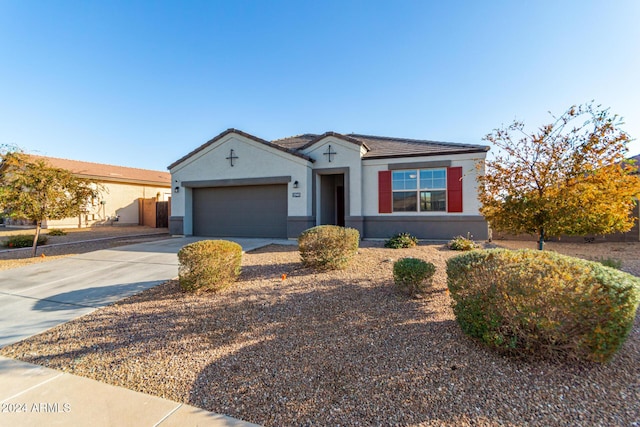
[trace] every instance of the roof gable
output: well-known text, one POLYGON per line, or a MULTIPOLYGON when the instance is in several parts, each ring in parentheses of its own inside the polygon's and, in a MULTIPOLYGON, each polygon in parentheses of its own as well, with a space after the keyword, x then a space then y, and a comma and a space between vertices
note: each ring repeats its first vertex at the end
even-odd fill
POLYGON ((369 149, 363 141, 357 139, 350 136, 345 135, 330 131, 331 132, 326 132, 322 135, 318 135, 312 139, 302 146, 297 149, 300 151, 305 150, 310 147, 320 142, 328 137, 334 137, 347 142, 363 147, 368 151, 369 149))
POLYGON ((280 145, 272 143, 242 131, 236 129, 230 128, 200 146, 181 158, 169 165, 167 168, 171 169, 182 163, 196 154, 204 150, 222 139, 228 135, 233 133, 242 136, 251 140, 294 156, 299 157, 308 161, 313 162, 313 159, 303 154, 296 151, 280 145))

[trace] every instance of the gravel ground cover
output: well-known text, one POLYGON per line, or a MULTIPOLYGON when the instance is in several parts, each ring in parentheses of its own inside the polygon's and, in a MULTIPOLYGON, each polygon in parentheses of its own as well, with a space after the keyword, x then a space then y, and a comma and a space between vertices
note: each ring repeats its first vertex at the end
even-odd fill
MULTIPOLYGON (((192 295, 183 293, 174 280, 1 350, 0 354, 189 404, 267 426, 320 425, 404 425, 439 426, 448 425, 631 426, 640 424, 640 321, 621 350, 608 365, 513 360, 495 354, 465 337, 455 322, 446 289, 445 260, 457 253, 435 244, 400 250, 382 249, 382 243, 365 241, 354 262, 344 271, 317 273, 301 267, 296 247, 271 246, 243 255, 243 273, 235 286, 219 294, 192 295), (392 286, 392 262, 408 255, 433 262, 437 268, 433 291, 418 301, 395 293, 392 286)), ((638 244, 623 244, 615 256, 623 261, 623 267, 638 274, 638 244)), ((590 258, 600 249, 609 257, 613 247, 592 244, 585 250, 590 258)), ((497 242, 501 245, 525 245, 532 242, 497 242)))

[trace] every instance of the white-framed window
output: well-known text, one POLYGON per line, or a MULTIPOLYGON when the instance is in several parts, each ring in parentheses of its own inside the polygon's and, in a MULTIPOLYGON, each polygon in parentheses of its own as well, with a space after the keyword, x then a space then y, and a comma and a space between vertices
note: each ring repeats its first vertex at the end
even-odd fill
POLYGON ((420 170, 393 170, 392 175, 393 212, 437 212, 446 211, 446 169, 422 169, 420 170))

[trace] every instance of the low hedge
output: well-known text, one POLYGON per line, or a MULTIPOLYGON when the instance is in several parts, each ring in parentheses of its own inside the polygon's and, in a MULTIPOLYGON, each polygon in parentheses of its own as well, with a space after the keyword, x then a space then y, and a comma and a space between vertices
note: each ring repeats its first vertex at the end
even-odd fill
POLYGON ((183 290, 190 292, 209 291, 217 292, 231 285, 237 278, 241 271, 242 249, 240 245, 231 241, 219 240, 203 240, 183 246, 178 253, 179 265, 179 283, 183 290))
POLYGON ((298 238, 298 244, 302 262, 305 266, 321 270, 327 270, 344 269, 355 255, 359 247, 360 234, 356 229, 330 225, 321 225, 303 231, 298 238))
POLYGON ((495 249, 474 251, 459 255, 447 261, 447 280, 457 322, 465 333, 503 352, 522 355, 536 355, 548 358, 572 358, 607 363, 621 346, 632 328, 640 297, 640 279, 600 264, 549 252, 526 250, 514 251, 495 249))
MULTIPOLYGON (((2 241, 2 246, 9 248, 22 248, 33 247, 34 235, 25 235, 17 235, 9 236, 3 243, 2 241)), ((44 235, 40 234, 38 238, 38 245, 45 245, 48 241, 48 237, 44 235)))

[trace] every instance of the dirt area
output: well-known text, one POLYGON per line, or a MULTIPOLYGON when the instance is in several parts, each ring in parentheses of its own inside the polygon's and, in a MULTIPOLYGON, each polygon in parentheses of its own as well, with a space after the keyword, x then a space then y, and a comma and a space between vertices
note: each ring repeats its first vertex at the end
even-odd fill
MULTIPOLYGON (((50 229, 43 229, 41 233, 49 238, 47 244, 38 247, 36 257, 31 257, 31 248, 9 249, 0 245, 0 270, 19 267, 35 263, 46 262, 63 257, 92 251, 168 237, 168 228, 154 228, 139 226, 105 226, 98 227, 75 229, 64 229, 66 236, 49 236, 50 229)), ((35 229, 0 228, 0 242, 4 242, 9 236, 26 234, 34 237, 35 229)))
MULTIPOLYGON (((381 242, 363 242, 355 261, 344 271, 317 273, 302 267, 295 247, 271 246, 243 255, 243 272, 236 285, 219 294, 194 295, 182 293, 174 280, 1 350, 0 354, 204 408, 267 426, 304 425, 367 425, 476 426, 521 425, 559 426, 588 425, 627 426, 640 422, 640 321, 636 324, 625 345, 609 364, 529 362, 501 357, 464 336, 455 321, 446 289, 445 260, 456 254, 440 244, 426 244, 412 249, 384 249, 381 242), (393 292, 392 262, 407 255, 433 262, 438 267, 432 291, 423 299, 411 299, 393 292)), ((566 246, 556 242, 547 249, 593 257, 614 257, 623 260, 623 268, 638 275, 640 243, 566 246)), ((501 246, 536 245, 532 242, 497 242, 501 246)))
MULTIPOLYGON (((607 242, 585 243, 546 242, 544 246, 545 250, 558 252, 559 253, 593 261, 612 260, 617 260, 622 262, 621 270, 640 277, 640 242, 607 242)), ((499 240, 485 246, 492 247, 500 247, 508 249, 537 249, 538 242, 532 241, 521 241, 499 240)))

